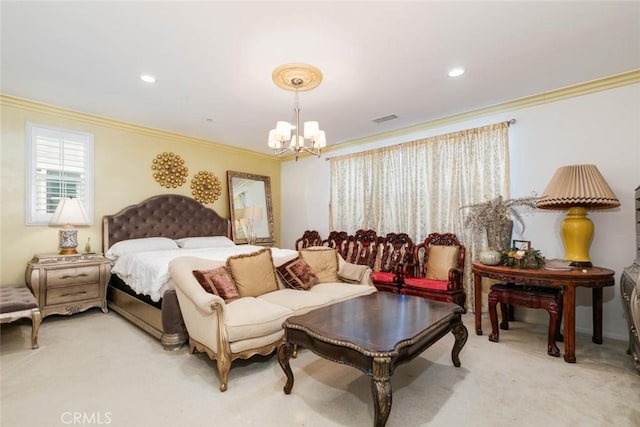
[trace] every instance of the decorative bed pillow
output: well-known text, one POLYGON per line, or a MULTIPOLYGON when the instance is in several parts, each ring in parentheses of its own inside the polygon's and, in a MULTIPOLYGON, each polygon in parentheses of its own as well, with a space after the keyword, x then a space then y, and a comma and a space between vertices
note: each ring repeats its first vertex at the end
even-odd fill
POLYGON ((224 236, 204 236, 200 237, 188 237, 174 240, 180 248, 190 249, 205 248, 235 247, 237 245, 228 238, 224 236))
POLYGON ((441 280, 448 281, 449 269, 456 267, 459 250, 459 248, 455 246, 435 245, 430 247, 426 275, 427 279, 441 280))
POLYGON ((339 282, 337 271, 338 271, 338 256, 336 250, 332 248, 320 247, 312 247, 298 251, 301 257, 315 272, 318 278, 318 283, 332 283, 339 282))
POLYGON ((150 237, 146 238, 140 238, 120 241, 111 246, 104 256, 112 260, 116 260, 120 256, 131 253, 156 250, 175 249, 180 249, 174 240, 164 237, 150 237))
POLYGON ((288 288, 300 290, 308 290, 314 285, 318 283, 318 278, 314 270, 300 257, 297 257, 277 267, 276 270, 284 285, 288 288))
POLYGON ((227 301, 239 298, 240 296, 232 277, 226 267, 222 266, 217 268, 209 270, 193 270, 193 274, 205 291, 219 296, 227 301))
POLYGON ((266 248, 256 252, 229 257, 226 264, 235 282, 241 297, 245 297, 249 296, 254 297, 262 295, 266 293, 278 290, 277 279, 270 249, 266 248))

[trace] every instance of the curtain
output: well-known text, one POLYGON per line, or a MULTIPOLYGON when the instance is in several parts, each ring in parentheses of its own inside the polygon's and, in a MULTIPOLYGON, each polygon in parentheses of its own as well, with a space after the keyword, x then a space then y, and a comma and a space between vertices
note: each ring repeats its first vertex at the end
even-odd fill
POLYGON ((331 159, 331 211, 330 226, 332 230, 346 231, 351 234, 360 229, 374 229, 380 236, 392 232, 406 232, 417 244, 434 232, 454 232, 467 248, 465 275, 465 284, 469 305, 473 307, 470 265, 477 244, 471 236, 466 236, 463 227, 465 213, 460 207, 485 201, 500 195, 509 198, 509 169, 508 122, 496 124, 413 141, 379 149, 338 157, 331 159))

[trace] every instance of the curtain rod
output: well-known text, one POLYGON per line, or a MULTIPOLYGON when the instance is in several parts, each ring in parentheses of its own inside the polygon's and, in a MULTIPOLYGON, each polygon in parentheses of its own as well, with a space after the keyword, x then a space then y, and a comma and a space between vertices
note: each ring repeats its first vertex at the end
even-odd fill
MULTIPOLYGON (((509 127, 516 124, 517 122, 518 121, 514 118, 508 120, 507 121, 501 122, 499 122, 495 124, 503 123, 507 125, 507 127, 509 127)), ((341 157, 341 155, 337 155, 339 156, 326 156, 324 157, 325 161, 328 161, 335 157, 341 157)), ((402 144, 404 143, 399 143, 402 144)), ((395 144, 398 145, 400 144, 395 144)), ((353 154, 355 153, 350 153, 353 154)))

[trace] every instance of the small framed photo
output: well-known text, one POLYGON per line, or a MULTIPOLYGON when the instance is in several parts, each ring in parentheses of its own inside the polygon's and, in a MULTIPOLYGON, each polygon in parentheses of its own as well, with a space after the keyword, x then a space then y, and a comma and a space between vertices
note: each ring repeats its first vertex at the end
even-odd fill
POLYGON ((517 240, 513 240, 513 247, 517 249, 518 250, 523 250, 527 251, 531 249, 531 241, 517 240))

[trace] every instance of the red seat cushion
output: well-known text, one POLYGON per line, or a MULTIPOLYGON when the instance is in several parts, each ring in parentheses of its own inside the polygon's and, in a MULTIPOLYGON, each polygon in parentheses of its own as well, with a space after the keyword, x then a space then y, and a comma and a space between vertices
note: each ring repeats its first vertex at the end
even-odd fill
POLYGON ((374 271, 371 276, 373 282, 382 283, 396 283, 394 279, 395 278, 395 274, 390 272, 386 272, 374 271))
POLYGON ((449 282, 445 281, 444 281, 416 277, 412 278, 404 278, 404 286, 411 288, 424 289, 437 290, 444 291, 448 290, 449 282))

